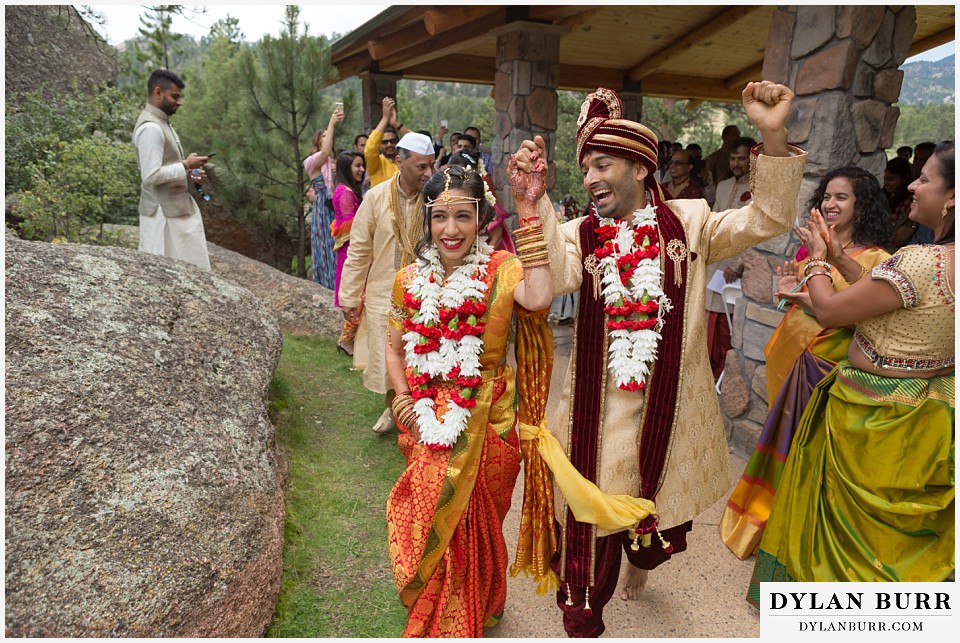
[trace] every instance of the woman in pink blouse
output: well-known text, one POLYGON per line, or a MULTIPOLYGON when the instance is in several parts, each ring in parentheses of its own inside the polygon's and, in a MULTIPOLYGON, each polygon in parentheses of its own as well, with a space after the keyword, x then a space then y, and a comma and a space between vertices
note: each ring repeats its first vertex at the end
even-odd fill
MULTIPOLYGON (((335 305, 339 306, 338 294, 343 266, 347 256, 352 221, 362 200, 361 186, 365 176, 365 160, 362 153, 353 151, 343 151, 336 158, 336 173, 337 185, 333 194, 334 222, 330 226, 333 239, 333 249, 336 254, 335 275, 335 305)), ((353 355, 353 343, 358 325, 345 320, 343 329, 337 345, 339 350, 349 355, 353 355)))

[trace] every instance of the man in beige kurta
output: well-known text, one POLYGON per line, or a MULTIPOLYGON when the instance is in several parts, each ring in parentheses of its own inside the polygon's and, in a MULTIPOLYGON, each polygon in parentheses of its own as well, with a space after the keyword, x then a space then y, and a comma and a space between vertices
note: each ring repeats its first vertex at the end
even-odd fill
MULTIPOLYGON (((651 569, 685 548, 692 519, 729 491, 727 446, 706 350, 704 297, 708 265, 788 230, 793 220, 805 153, 787 146, 784 124, 793 95, 788 88, 766 82, 749 84, 743 94, 747 113, 763 132, 766 149, 754 160, 754 201, 739 209, 713 213, 704 199, 662 201, 652 175, 657 165, 655 135, 640 124, 623 120, 618 96, 603 88, 587 97, 578 122, 578 154, 585 185, 600 216, 631 221, 635 211, 651 204, 657 207, 663 291, 674 293, 674 313, 664 315, 665 324, 683 324, 672 345, 658 340, 657 361, 669 354, 678 366, 666 367, 655 361, 645 390, 629 391, 618 388, 608 368, 606 348, 593 355, 582 355, 580 345, 589 332, 600 332, 605 348, 610 344, 606 328, 583 315, 587 305, 604 315, 599 298, 599 275, 584 266, 584 225, 598 226, 595 214, 558 225, 548 198, 540 199, 537 209, 549 250, 555 295, 580 290, 573 352, 560 400, 549 426, 577 470, 609 496, 620 494, 637 497, 645 482, 652 489, 657 519, 647 533, 651 541, 640 548, 636 529, 606 531, 586 522, 580 522, 569 511, 559 486, 555 489, 558 548, 552 566, 561 579, 557 602, 564 615, 564 626, 569 636, 590 637, 603 633, 602 610, 616 588, 622 549, 632 564, 628 569, 651 569), (666 434, 666 447, 658 480, 641 480, 644 431, 649 424, 647 414, 654 402, 645 392, 659 384, 677 392, 666 434), (575 417, 576 398, 591 386, 585 377, 578 380, 577 364, 590 359, 603 359, 598 394, 599 419, 592 415, 597 434, 584 434, 585 416, 575 417), (681 244, 664 244, 667 215, 672 210, 674 228, 682 227, 681 244), (584 471, 578 462, 591 461, 584 471)), ((634 598, 646 576, 635 571, 627 576, 623 598, 634 598)), ((527 141, 517 156, 520 167, 524 150, 544 153, 538 142, 527 141)))
POLYGON ((155 70, 149 78, 147 103, 137 119, 133 134, 142 180, 139 207, 139 249, 144 252, 162 255, 191 263, 206 271, 211 270, 201 213, 189 190, 189 176, 192 171, 198 171, 192 181, 199 182, 203 175, 202 167, 209 157, 192 153, 185 158, 179 138, 169 121, 169 117, 176 113, 181 103, 181 96, 185 83, 177 75, 167 70, 155 70))
POLYGON ((422 209, 422 188, 433 172, 433 145, 429 137, 415 133, 408 133, 399 141, 397 157, 398 173, 368 191, 353 220, 348 251, 341 276, 339 300, 345 319, 360 324, 354 344, 354 368, 363 370, 363 384, 368 390, 385 394, 386 408, 373 429, 379 433, 384 433, 395 427, 390 407, 393 395, 385 363, 385 345, 387 334, 387 316, 396 271, 415 260, 415 247, 425 233, 422 209))

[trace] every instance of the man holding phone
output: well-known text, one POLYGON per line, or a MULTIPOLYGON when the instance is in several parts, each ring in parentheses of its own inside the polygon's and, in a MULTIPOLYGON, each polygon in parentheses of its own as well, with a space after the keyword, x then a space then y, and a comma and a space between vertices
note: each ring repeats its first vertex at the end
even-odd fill
POLYGON ((179 108, 185 83, 175 74, 167 70, 156 70, 151 75, 147 84, 148 98, 143 110, 137 119, 133 134, 133 142, 137 150, 142 179, 139 209, 140 236, 139 247, 141 251, 165 256, 189 262, 207 271, 211 269, 202 218, 198 205, 189 192, 189 180, 198 186, 203 176, 202 167, 210 157, 192 153, 185 158, 179 138, 168 119, 179 108))

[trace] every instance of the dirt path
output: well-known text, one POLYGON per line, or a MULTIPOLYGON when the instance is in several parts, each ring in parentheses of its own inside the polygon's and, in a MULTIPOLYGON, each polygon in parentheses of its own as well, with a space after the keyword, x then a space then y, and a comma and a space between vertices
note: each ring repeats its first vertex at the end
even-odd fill
MULTIPOLYGON (((648 585, 638 601, 625 602, 615 596, 604 611, 605 637, 682 638, 692 637, 715 638, 759 638, 759 614, 744 599, 752 571, 754 558, 741 562, 723 544, 717 534, 717 526, 726 500, 726 496, 694 521, 694 528, 688 536, 688 550, 650 573, 648 585)), ((555 603, 555 593, 539 596, 531 579, 523 577, 512 578, 508 579, 507 601, 503 620, 499 626, 486 632, 487 638, 565 638, 560 612, 555 603)), ((568 364, 572 329, 568 326, 554 327, 557 351, 548 409, 548 414, 559 398, 561 382, 568 364)), ((511 560, 515 551, 523 489, 522 474, 515 489, 511 510, 506 519, 504 529, 511 560)), ((731 490, 746 464, 744 460, 731 454, 731 490)))

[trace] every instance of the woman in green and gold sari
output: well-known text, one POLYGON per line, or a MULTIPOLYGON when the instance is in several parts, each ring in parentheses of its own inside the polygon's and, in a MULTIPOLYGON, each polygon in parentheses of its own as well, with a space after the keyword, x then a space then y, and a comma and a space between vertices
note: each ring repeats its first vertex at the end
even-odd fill
MULTIPOLYGON (((760 437, 741 478, 728 500, 719 528, 722 541, 741 559, 746 559, 757 551, 797 425, 815 387, 846 354, 853 336, 853 327, 823 328, 810 311, 809 299, 803 286, 799 301, 791 305, 765 347, 768 414, 760 437)), ((882 248, 889 244, 892 235, 887 202, 877 178, 858 167, 850 166, 834 169, 826 174, 807 205, 811 210, 819 209, 833 226, 833 232, 844 253, 851 261, 846 264, 845 272, 833 267, 831 275, 836 293, 843 291, 891 255, 882 248)), ((780 290, 787 291, 797 284, 806 264, 806 250, 802 247, 799 262, 787 262, 778 272, 780 290)))
MULTIPOLYGON (((857 324, 848 354, 817 387, 800 421, 760 547, 747 599, 757 605, 761 581, 898 581, 925 582, 946 580, 955 567, 954 372, 954 214, 955 204, 953 144, 940 145, 909 189, 914 197, 909 218, 935 230, 935 244, 904 246, 869 275, 839 294, 832 289, 830 267, 849 263, 824 217, 814 211, 807 227, 796 231, 810 252, 806 273, 810 302, 819 322, 826 328, 857 324)), ((798 302, 798 294, 781 291, 780 296, 798 302)))

